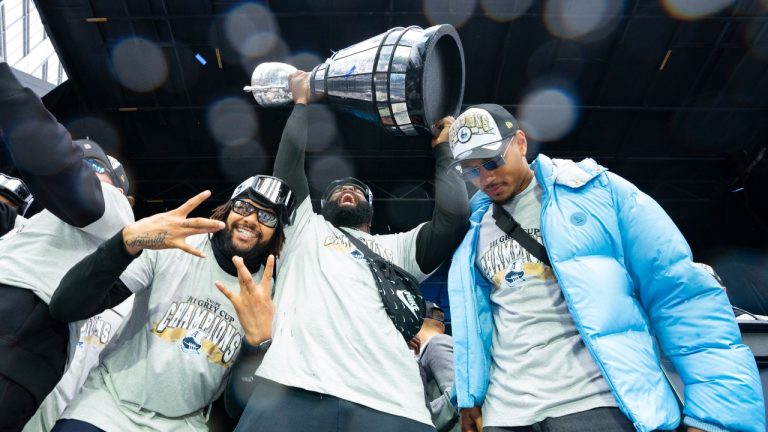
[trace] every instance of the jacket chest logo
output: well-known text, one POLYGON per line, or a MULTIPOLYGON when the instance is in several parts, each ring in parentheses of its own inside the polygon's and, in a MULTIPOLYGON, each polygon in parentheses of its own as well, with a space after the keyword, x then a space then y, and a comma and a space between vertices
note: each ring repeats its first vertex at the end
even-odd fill
POLYGON ((583 226, 586 222, 587 221, 587 217, 585 213, 578 211, 573 213, 572 213, 569 218, 572 225, 577 226, 583 226))

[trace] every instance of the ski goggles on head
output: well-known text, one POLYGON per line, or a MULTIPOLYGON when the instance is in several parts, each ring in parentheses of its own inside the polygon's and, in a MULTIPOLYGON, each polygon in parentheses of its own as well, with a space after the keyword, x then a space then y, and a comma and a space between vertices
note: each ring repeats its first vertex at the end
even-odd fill
POLYGON ((331 182, 327 187, 323 195, 321 202, 321 208, 338 189, 347 186, 351 186, 360 191, 368 203, 372 204, 373 197, 371 189, 363 182, 353 177, 346 177, 348 178, 339 179, 331 182))
POLYGON ((96 159, 92 158, 85 158, 84 160, 89 167, 95 172, 99 174, 110 174, 108 168, 100 161, 96 159))
POLYGON ((286 183, 280 179, 275 177, 263 175, 258 175, 249 178, 236 187, 231 197, 234 202, 238 198, 247 198, 274 211, 278 220, 284 225, 290 224, 295 208, 295 196, 286 183))
POLYGON ((258 222, 270 228, 275 228, 278 224, 278 216, 270 211, 257 207, 247 201, 240 199, 235 199, 233 203, 232 211, 244 217, 248 217, 252 214, 256 213, 258 222))
POLYGON ((0 173, 0 194, 6 197, 19 207, 18 215, 24 215, 34 199, 30 191, 24 182, 17 178, 0 173))

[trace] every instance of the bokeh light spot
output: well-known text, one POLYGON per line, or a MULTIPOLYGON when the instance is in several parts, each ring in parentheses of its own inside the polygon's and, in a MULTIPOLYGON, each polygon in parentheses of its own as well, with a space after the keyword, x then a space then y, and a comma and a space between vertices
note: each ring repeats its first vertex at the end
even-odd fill
POLYGON ((422 6, 424 14, 431 25, 446 24, 450 24, 458 29, 472 16, 476 6, 476 0, 423 0, 422 6))
POLYGON ((228 13, 225 19, 225 35, 232 46, 242 55, 248 57, 261 57, 271 51, 279 39, 278 34, 278 26, 274 16, 268 8, 262 5, 253 3, 248 3, 233 9, 228 13))
POLYGON ((242 99, 237 97, 229 97, 213 103, 207 111, 207 123, 209 131, 217 143, 224 146, 234 145, 245 140, 254 139, 257 135, 259 127, 258 118, 253 106, 242 99))
POLYGON ((547 0, 544 11, 544 23, 551 34, 563 39, 579 39, 584 38, 588 40, 599 37, 603 37, 605 33, 610 32, 618 24, 625 4, 621 1, 611 0, 581 0, 577 1, 567 0, 547 0))
POLYGON ((532 4, 534 0, 480 0, 481 7, 487 17, 495 21, 504 22, 512 21, 518 18, 528 10, 532 4))
POLYGON ((111 56, 113 73, 121 85, 136 92, 148 92, 156 89, 163 85, 168 75, 168 65, 166 57, 161 48, 151 41, 136 37, 124 40, 117 44, 112 51, 111 56))
POLYGON ((733 4, 735 0, 661 0, 662 7, 673 17, 684 20, 697 20, 717 13, 733 4))
POLYGON ((308 179, 311 188, 320 193, 322 193, 330 182, 337 179, 353 176, 355 177, 354 168, 350 162, 339 157, 329 156, 315 161, 311 161, 308 168, 308 179))
POLYGON ((558 140, 571 132, 578 119, 578 113, 573 97, 564 89, 553 87, 543 87, 529 93, 523 98, 518 115, 524 131, 535 140, 545 142, 558 140))

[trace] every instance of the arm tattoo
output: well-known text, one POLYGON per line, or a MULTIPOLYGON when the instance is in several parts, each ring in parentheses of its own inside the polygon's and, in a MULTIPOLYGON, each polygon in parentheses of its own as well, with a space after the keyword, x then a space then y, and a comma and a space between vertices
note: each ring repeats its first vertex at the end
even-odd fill
POLYGON ((136 237, 125 242, 128 247, 133 247, 150 248, 164 245, 166 239, 168 235, 168 231, 164 231, 152 236, 147 234, 143 234, 136 237))

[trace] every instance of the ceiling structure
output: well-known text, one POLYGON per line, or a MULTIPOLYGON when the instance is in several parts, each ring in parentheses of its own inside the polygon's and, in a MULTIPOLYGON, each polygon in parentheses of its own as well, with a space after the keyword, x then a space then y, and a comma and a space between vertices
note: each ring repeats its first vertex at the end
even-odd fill
MULTIPOLYGON (((242 89, 257 63, 282 60, 308 71, 338 50, 398 26, 454 24, 463 44, 466 66, 464 106, 489 102, 504 105, 519 118, 530 139, 532 150, 553 157, 580 159, 589 156, 637 185, 664 206, 700 256, 718 256, 724 248, 763 249, 768 241, 768 209, 762 201, 768 181, 768 162, 761 158, 768 143, 768 1, 728 0, 546 0, 309 0, 254 2, 195 0, 49 0, 35 2, 70 78, 44 101, 76 137, 90 136, 123 160, 134 177, 138 217, 172 208, 206 187, 214 192, 210 207, 227 199, 237 181, 256 173, 269 173, 289 108, 260 108, 242 89)), ((428 138, 389 137, 380 126, 316 105, 310 114, 314 125, 306 164, 315 199, 329 180, 351 174, 371 184, 376 201, 374 231, 401 231, 429 218, 432 206, 433 167, 428 138)))

